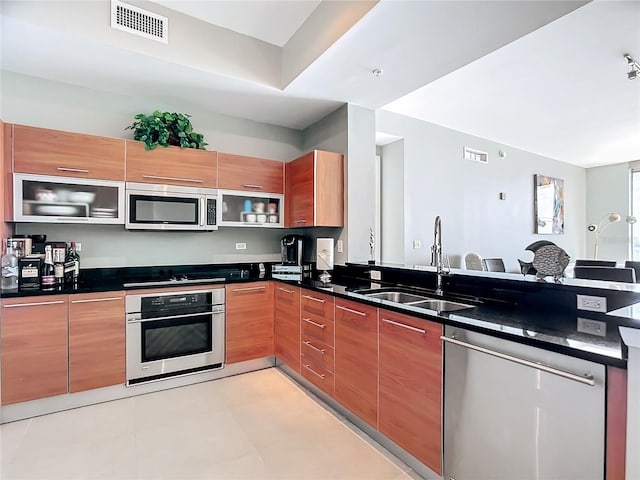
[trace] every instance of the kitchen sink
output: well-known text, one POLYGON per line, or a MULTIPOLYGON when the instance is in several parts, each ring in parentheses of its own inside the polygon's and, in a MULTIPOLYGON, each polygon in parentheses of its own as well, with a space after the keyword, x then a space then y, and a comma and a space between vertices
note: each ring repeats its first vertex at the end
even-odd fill
POLYGON ((370 298, 378 299, 409 306, 433 310, 440 312, 450 312, 475 307, 475 305, 439 298, 432 298, 426 295, 419 295, 415 293, 411 293, 398 289, 376 289, 372 290, 362 290, 354 292, 370 298))

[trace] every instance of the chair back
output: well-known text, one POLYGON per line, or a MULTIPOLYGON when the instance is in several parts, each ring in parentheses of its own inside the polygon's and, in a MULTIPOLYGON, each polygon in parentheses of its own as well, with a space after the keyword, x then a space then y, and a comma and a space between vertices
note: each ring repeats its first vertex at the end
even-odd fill
POLYGON ((636 282, 640 281, 640 261, 630 261, 626 260, 624 266, 627 268, 633 268, 635 272, 636 282))
POLYGON ((503 260, 500 258, 494 258, 492 259, 484 259, 483 261, 486 271, 493 272, 505 272, 505 266, 503 260))
POLYGON ((595 260, 589 259, 577 259, 575 262, 575 266, 589 266, 612 267, 616 267, 616 261, 595 260))
POLYGON ((613 281, 628 283, 635 283, 636 279, 635 274, 635 270, 631 268, 602 267, 600 266, 576 266, 574 269, 574 274, 575 278, 598 280, 613 281))
POLYGON ((472 253, 468 253, 465 257, 465 265, 466 269, 471 270, 476 270, 481 271, 485 270, 482 258, 478 254, 472 253))

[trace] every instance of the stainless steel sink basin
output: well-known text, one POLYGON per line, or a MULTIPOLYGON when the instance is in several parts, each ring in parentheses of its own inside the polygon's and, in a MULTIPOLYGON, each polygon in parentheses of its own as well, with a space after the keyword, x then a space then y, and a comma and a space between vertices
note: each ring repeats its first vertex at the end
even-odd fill
POLYGON ((428 297, 421 296, 399 291, 381 291, 383 292, 368 293, 364 293, 367 297, 380 299, 402 304, 425 301, 428 297))
POLYGON ((377 290, 364 290, 355 292, 371 298, 379 299, 414 307, 423 308, 440 312, 447 312, 476 307, 475 305, 463 303, 455 301, 438 298, 432 298, 428 296, 415 294, 400 290, 392 289, 386 289, 381 291, 377 290))

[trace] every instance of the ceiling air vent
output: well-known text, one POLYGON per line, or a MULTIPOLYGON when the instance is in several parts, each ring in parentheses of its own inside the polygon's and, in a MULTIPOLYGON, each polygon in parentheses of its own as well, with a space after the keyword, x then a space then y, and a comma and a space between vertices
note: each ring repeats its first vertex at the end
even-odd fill
POLYGON ((150 39, 165 43, 168 43, 168 18, 157 14, 122 2, 117 0, 111 0, 111 27, 150 39))
POLYGON ((467 147, 463 147, 463 153, 464 159, 469 160, 475 161, 486 164, 488 163, 488 153, 467 147))

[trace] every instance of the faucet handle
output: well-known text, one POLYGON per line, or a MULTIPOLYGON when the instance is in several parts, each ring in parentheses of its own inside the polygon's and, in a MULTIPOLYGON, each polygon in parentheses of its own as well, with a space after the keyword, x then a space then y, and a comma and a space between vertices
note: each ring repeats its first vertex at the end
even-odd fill
POLYGON ((452 273, 451 272, 451 269, 449 256, 445 254, 444 256, 443 254, 443 273, 448 274, 452 273))

